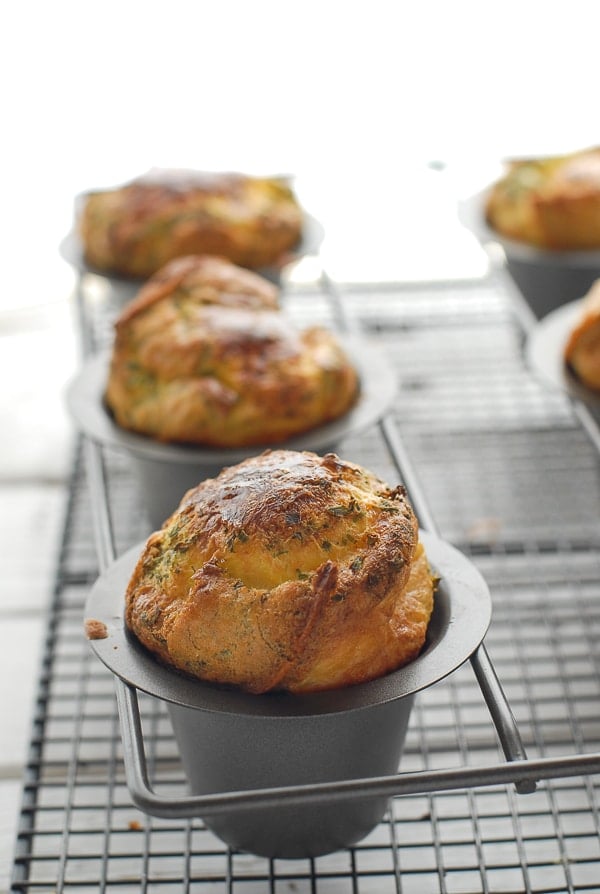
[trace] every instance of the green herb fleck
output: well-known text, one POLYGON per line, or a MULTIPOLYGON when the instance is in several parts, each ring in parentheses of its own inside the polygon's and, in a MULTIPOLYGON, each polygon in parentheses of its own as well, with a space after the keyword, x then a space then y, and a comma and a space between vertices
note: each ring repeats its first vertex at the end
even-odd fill
POLYGON ((339 506, 328 507, 328 512, 332 515, 339 517, 343 517, 349 514, 351 511, 350 507, 348 506, 339 505, 339 506))
POLYGON ((330 507, 328 508, 328 512, 332 515, 339 517, 347 516, 352 513, 359 515, 364 514, 360 505, 353 497, 347 505, 342 505, 330 507))
POLYGON ((399 508, 397 505, 393 504, 386 500, 382 500, 380 504, 380 508, 385 512, 395 513, 399 512, 399 508))

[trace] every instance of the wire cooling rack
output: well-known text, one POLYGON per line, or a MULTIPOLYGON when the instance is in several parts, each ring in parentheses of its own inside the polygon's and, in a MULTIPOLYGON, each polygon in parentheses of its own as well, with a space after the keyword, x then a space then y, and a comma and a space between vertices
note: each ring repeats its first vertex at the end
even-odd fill
MULTIPOLYGON (((524 366, 522 349, 527 316, 500 273, 480 282, 335 288, 328 282, 286 288, 286 308, 300 322, 335 323, 349 318, 387 354, 399 383, 398 398, 387 422, 343 443, 338 452, 393 481, 398 477, 397 450, 402 451, 412 488, 438 532, 472 558, 491 587, 495 614, 485 643, 513 712, 530 762, 590 755, 600 752, 600 464, 595 426, 581 409, 538 383, 524 366)), ((356 847, 313 860, 279 861, 229 851, 198 819, 153 819, 134 808, 126 786, 113 678, 93 656, 82 634, 82 605, 100 567, 93 533, 95 516, 80 445, 75 458, 26 773, 12 888, 16 892, 259 892, 451 894, 600 891, 600 797, 597 777, 582 764, 582 775, 546 778, 532 794, 519 795, 511 783, 459 788, 393 797, 385 820, 356 847)), ((413 711, 401 770, 407 774, 473 770, 502 762, 502 747, 470 664, 419 696, 413 711)), ((150 530, 125 456, 105 450, 103 457, 117 553, 142 539, 150 530)), ((167 715, 158 702, 145 696, 140 701, 150 776, 155 791, 175 797, 186 789, 167 715)), ((109 342, 119 299, 87 282, 85 343, 92 350, 109 342)))

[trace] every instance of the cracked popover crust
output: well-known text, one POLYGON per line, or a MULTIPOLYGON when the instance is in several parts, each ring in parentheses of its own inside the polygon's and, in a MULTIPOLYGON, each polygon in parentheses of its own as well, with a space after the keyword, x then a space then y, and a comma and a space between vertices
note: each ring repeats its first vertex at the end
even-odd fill
POLYGON ((551 250, 587 250, 600 248, 600 148, 592 148, 564 155, 517 160, 510 163, 505 174, 491 189, 487 198, 485 213, 488 224, 501 235, 539 248, 551 250))
POLYGON ((580 313, 575 325, 569 334, 564 351, 564 360, 577 377, 585 386, 600 392, 600 279, 595 281, 583 301, 580 313))
POLYGON ((344 415, 355 403, 359 390, 358 373, 333 333, 319 326, 299 331, 277 306, 279 292, 272 284, 252 271, 241 269, 226 260, 204 256, 176 260, 150 279, 118 318, 104 402, 119 426, 161 441, 220 447, 241 447, 278 443, 344 415))
POLYGON ((374 679, 413 660, 422 650, 433 605, 434 582, 418 533, 417 521, 402 486, 392 489, 368 470, 329 454, 322 457, 310 452, 271 450, 222 471, 188 492, 162 528, 149 537, 126 590, 126 627, 161 661, 197 678, 260 693, 279 689, 297 693, 339 688, 374 679))
POLYGON ((302 235, 303 215, 293 191, 283 178, 255 177, 238 173, 206 173, 188 170, 156 169, 118 188, 88 192, 83 199, 77 225, 86 262, 97 270, 126 277, 145 279, 174 258, 191 254, 222 255, 240 266, 256 269, 277 266, 299 242, 302 235))

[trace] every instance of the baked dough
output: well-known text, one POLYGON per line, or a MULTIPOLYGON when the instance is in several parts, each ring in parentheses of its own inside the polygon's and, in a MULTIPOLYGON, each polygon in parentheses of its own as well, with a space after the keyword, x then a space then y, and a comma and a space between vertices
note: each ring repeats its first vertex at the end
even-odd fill
POLYGON ((96 270, 131 278, 147 278, 174 258, 191 254, 222 255, 240 266, 256 269, 278 266, 299 242, 302 236, 303 216, 293 191, 283 178, 254 177, 236 173, 203 173, 194 171, 157 169, 118 188, 87 193, 83 200, 77 223, 86 262, 96 270))
POLYGON ((278 443, 344 415, 359 396, 358 373, 333 333, 319 326, 299 331, 277 306, 278 291, 269 281, 222 259, 199 257, 175 261, 149 281, 117 319, 105 401, 118 426, 163 441, 222 447, 241 447, 278 443))
POLYGON ((592 148, 565 155, 511 161, 505 175, 491 189, 487 198, 485 212, 488 224, 503 236, 544 249, 555 250, 587 250, 600 248, 600 148, 592 148))
POLYGON ((418 533, 417 521, 402 486, 392 489, 366 469, 329 454, 321 458, 313 453, 273 450, 226 469, 217 478, 206 480, 186 494, 177 510, 146 543, 126 591, 126 626, 158 659, 192 676, 258 693, 276 689, 305 692, 339 688, 376 678, 413 660, 422 650, 433 605, 434 582, 418 533))
POLYGON ((584 300, 580 316, 570 334, 566 344, 564 353, 565 361, 582 383, 590 388, 600 391, 600 280, 596 280, 584 300))

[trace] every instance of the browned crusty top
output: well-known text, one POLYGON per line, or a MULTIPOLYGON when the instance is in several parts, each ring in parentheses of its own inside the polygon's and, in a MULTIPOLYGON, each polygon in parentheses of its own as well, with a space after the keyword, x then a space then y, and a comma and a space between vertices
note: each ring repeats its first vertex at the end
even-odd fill
POLYGON ((322 326, 299 330, 277 306, 278 290, 264 278, 218 258, 193 257, 173 262, 145 285, 117 319, 105 400, 119 426, 158 440, 224 447, 238 447, 279 443, 341 416, 355 403, 359 389, 358 374, 339 340, 322 326))
POLYGON ((284 179, 273 177, 255 177, 239 173, 207 173, 195 171, 157 169, 117 188, 86 193, 78 219, 78 229, 87 263, 102 271, 137 278, 147 278, 172 259, 194 253, 220 255, 244 267, 259 269, 282 263, 286 255, 299 241, 302 235, 303 215, 293 191, 284 179))
POLYGON ((508 164, 506 172, 491 188, 486 199, 485 215, 489 224, 501 235, 542 249, 562 251, 600 249, 600 148, 594 147, 563 155, 514 160, 508 164))
POLYGON ((261 692, 277 687, 299 692, 335 688, 374 678, 414 658, 423 645, 434 596, 431 577, 418 537, 417 522, 403 488, 391 489, 370 472, 331 453, 321 458, 312 453, 274 450, 224 470, 216 479, 206 480, 184 497, 178 510, 148 539, 126 593, 126 623, 143 644, 163 661, 199 678, 261 692))
POLYGON ((564 359, 585 387, 600 391, 600 278, 593 283, 585 298, 575 324, 568 335, 564 350, 564 359))

